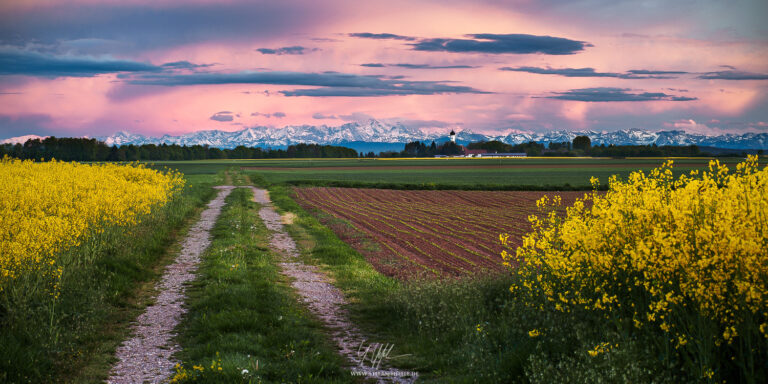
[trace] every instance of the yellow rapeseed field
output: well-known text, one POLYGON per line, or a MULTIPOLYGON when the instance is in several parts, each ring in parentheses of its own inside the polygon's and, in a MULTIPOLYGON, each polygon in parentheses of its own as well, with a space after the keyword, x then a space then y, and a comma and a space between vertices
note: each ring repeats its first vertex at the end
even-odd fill
POLYGON ((53 279, 62 269, 56 265, 56 255, 62 251, 81 244, 84 239, 110 225, 124 226, 133 224, 155 207, 165 204, 183 185, 184 181, 179 173, 163 173, 135 164, 124 165, 110 164, 85 164, 55 161, 39 163, 6 158, 0 160, 0 255, 0 291, 22 273, 30 272, 51 274, 53 279))
POLYGON ((509 251, 502 254, 508 265, 515 265, 524 280, 510 289, 518 294, 541 298, 558 310, 567 312, 579 307, 609 318, 621 318, 635 328, 653 327, 668 336, 675 347, 680 348, 693 341, 729 345, 744 332, 762 338, 768 337, 768 184, 768 167, 759 170, 756 156, 750 156, 733 171, 716 161, 711 161, 708 171, 673 177, 671 161, 645 175, 642 171, 632 173, 625 182, 610 178, 608 192, 587 194, 564 212, 553 208, 560 204, 560 198, 544 198, 537 203, 547 212, 543 215, 529 217, 534 230, 524 237, 523 245, 513 250, 506 234, 500 236, 509 251), (699 316, 716 325, 716 332, 706 331, 709 341, 702 339, 702 329, 693 318, 699 316))

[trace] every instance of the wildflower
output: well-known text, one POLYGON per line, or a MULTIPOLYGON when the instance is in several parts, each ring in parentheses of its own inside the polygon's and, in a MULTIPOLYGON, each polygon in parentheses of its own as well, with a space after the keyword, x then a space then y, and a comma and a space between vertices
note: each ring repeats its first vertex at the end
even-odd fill
POLYGON ((534 329, 528 332, 529 337, 534 338, 540 336, 540 333, 538 329, 534 329))

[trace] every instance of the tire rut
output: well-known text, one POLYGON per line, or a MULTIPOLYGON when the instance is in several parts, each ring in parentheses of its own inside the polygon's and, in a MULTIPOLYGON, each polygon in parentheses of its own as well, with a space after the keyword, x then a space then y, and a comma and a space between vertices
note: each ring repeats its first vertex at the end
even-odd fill
POLYGON ((366 343, 364 335, 349 319, 348 313, 344 307, 347 303, 343 293, 329 281, 328 277, 315 266, 304 264, 299 257, 299 251, 293 239, 286 233, 280 216, 273 207, 266 190, 252 187, 254 195, 254 201, 262 205, 259 214, 268 230, 272 232, 270 244, 274 250, 283 255, 283 260, 279 265, 284 275, 291 278, 293 286, 314 315, 318 317, 330 331, 332 340, 336 343, 341 355, 353 364, 352 373, 358 375, 376 380, 382 383, 413 383, 419 375, 403 376, 406 372, 391 368, 381 367, 375 368, 366 363, 366 356, 360 354, 360 347, 366 343))
POLYGON ((145 309, 132 327, 132 337, 121 344, 116 351, 117 362, 112 368, 107 382, 112 384, 155 383, 166 381, 169 377, 176 362, 173 356, 180 348, 173 341, 174 331, 186 310, 183 306, 185 299, 185 285, 196 277, 195 273, 200 262, 202 253, 207 249, 211 242, 210 233, 224 205, 224 200, 235 187, 229 186, 218 186, 218 194, 201 214, 199 221, 192 227, 183 242, 181 251, 173 263, 166 268, 161 279, 156 288, 159 293, 154 303, 145 309))

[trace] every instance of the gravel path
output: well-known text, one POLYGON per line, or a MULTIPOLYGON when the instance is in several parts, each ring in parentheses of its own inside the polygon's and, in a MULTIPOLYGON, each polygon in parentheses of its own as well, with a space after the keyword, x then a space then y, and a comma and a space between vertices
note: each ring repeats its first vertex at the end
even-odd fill
POLYGON ((312 312, 330 329, 332 338, 337 345, 341 354, 353 364, 352 373, 357 375, 375 378, 380 382, 410 383, 416 380, 417 376, 403 377, 404 372, 384 367, 375 368, 375 363, 371 363, 372 354, 364 354, 365 347, 387 347, 367 342, 361 331, 349 321, 348 313, 343 307, 346 301, 341 291, 329 282, 327 277, 315 266, 303 264, 299 257, 299 252, 293 239, 286 233, 280 216, 273 208, 266 190, 251 187, 254 193, 254 201, 262 205, 259 214, 266 226, 272 233, 271 246, 284 255, 284 260, 279 264, 283 274, 294 279, 292 284, 312 312))
POLYGON ((201 214, 200 220, 191 228, 174 263, 167 267, 157 288, 159 294, 154 304, 148 307, 138 318, 132 330, 133 337, 123 343, 116 351, 117 362, 111 370, 107 383, 158 383, 168 379, 176 362, 171 356, 180 348, 170 341, 174 334, 174 329, 186 311, 183 307, 185 284, 193 280, 202 254, 210 244, 210 233, 224 205, 224 200, 234 187, 223 186, 218 188, 218 194, 201 214))

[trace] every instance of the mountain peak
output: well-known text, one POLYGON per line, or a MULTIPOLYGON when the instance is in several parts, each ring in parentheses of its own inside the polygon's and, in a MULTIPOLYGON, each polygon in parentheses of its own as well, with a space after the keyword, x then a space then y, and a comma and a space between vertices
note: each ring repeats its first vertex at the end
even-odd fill
POLYGON ((29 140, 33 140, 37 139, 42 140, 50 136, 40 136, 32 134, 33 135, 26 135, 4 139, 0 141, 0 144, 23 144, 27 141, 29 140))
MULTIPOLYGON (((151 144, 206 145, 223 148, 233 148, 240 145, 255 147, 265 147, 278 148, 300 143, 314 144, 343 145, 354 143, 405 143, 413 141, 448 141, 448 130, 428 133, 414 127, 410 127, 400 122, 390 123, 371 118, 367 120, 347 123, 338 126, 316 125, 291 125, 280 128, 261 126, 255 126, 232 132, 213 130, 194 132, 179 136, 166 135, 160 138, 147 137, 122 131, 111 136, 98 138, 109 145, 151 144)), ((768 149, 768 133, 727 134, 716 136, 709 136, 684 132, 680 130, 660 131, 650 131, 637 128, 612 131, 602 131, 586 130, 580 131, 554 130, 546 132, 527 132, 511 129, 505 134, 492 135, 476 133, 468 129, 457 128, 457 140, 462 143, 477 141, 497 140, 510 144, 516 144, 533 141, 541 143, 572 141, 576 136, 583 135, 589 136, 594 145, 608 144, 621 145, 695 145, 735 149, 768 149)))

